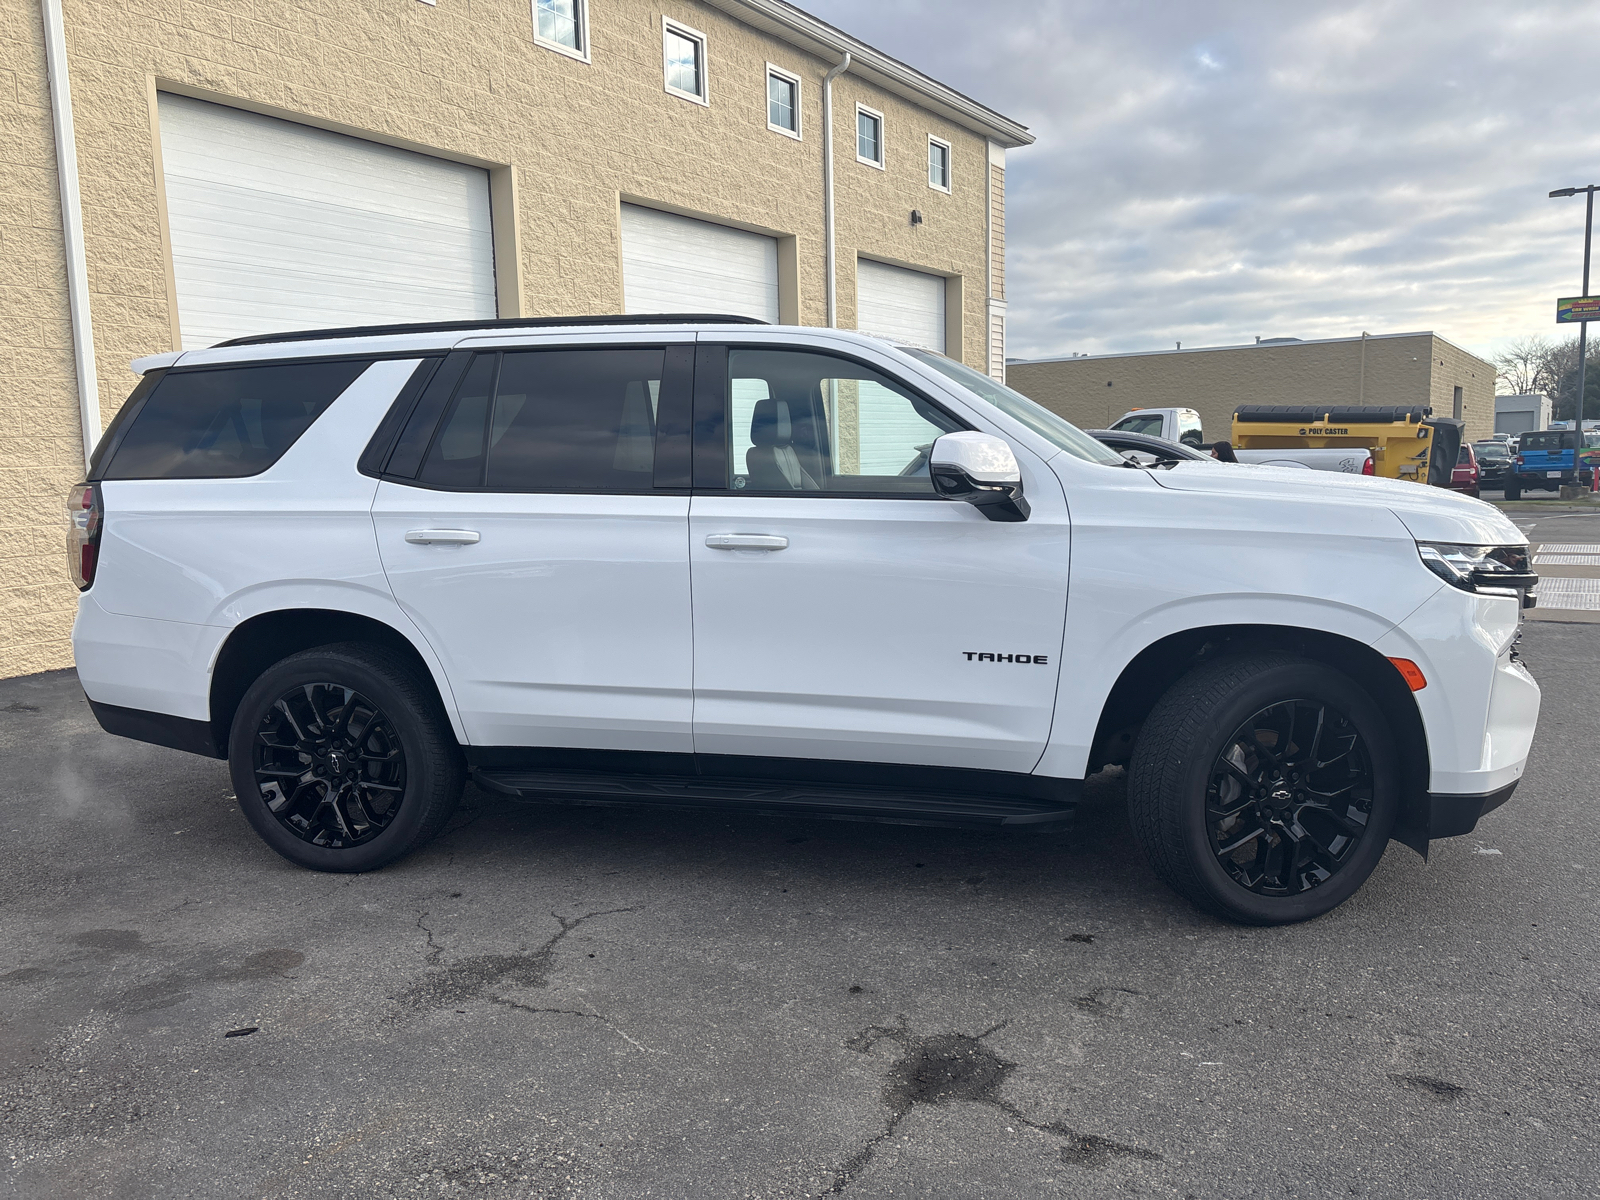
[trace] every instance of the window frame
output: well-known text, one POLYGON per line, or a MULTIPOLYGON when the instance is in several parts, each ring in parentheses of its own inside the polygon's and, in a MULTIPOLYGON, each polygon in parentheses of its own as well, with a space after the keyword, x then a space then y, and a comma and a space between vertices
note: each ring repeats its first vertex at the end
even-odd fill
POLYGON ((764 99, 767 116, 767 129, 798 141, 803 140, 801 107, 802 83, 800 76, 777 66, 770 62, 766 62, 766 71, 767 93, 764 99), (774 76, 791 84, 794 90, 793 114, 795 123, 793 130, 774 124, 771 119, 770 81, 774 76))
POLYGON ((933 501, 949 503, 948 498, 936 492, 917 493, 903 492, 762 490, 750 488, 736 489, 730 486, 729 442, 731 407, 731 355, 733 351, 781 351, 831 357, 874 372, 945 416, 959 431, 974 431, 974 424, 909 380, 859 356, 828 348, 797 344, 740 341, 736 343, 698 343, 695 387, 694 454, 694 494, 802 499, 933 501), (718 479, 718 486, 707 486, 706 479, 718 479))
POLYGON ((951 143, 930 133, 928 137, 929 149, 929 173, 928 184, 931 189, 946 194, 952 194, 953 186, 953 152, 951 143), (932 177, 932 151, 935 146, 942 147, 944 154, 944 171, 945 181, 943 185, 935 184, 932 177))
POLYGON ((668 94, 709 108, 709 65, 708 40, 705 34, 671 18, 662 16, 663 86, 668 94), (676 88, 670 82, 669 37, 675 35, 698 45, 698 58, 700 95, 676 88))
POLYGON ((529 0, 532 23, 533 39, 537 46, 590 65, 589 0, 574 0, 577 11, 576 25, 580 44, 577 49, 539 36, 539 0, 529 0))
POLYGON ((883 113, 857 101, 855 107, 856 117, 855 141, 857 162, 886 172, 886 121, 883 113), (863 114, 870 116, 878 121, 878 145, 879 157, 877 161, 862 156, 860 152, 861 139, 860 132, 860 119, 863 114))

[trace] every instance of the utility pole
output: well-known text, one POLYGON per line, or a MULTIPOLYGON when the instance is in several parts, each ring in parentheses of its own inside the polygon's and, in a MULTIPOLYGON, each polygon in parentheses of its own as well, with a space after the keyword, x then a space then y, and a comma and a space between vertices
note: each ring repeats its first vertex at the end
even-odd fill
MULTIPOLYGON (((1568 197, 1580 193, 1586 194, 1586 215, 1582 279, 1582 296, 1586 298, 1590 296, 1589 283, 1591 252, 1591 239, 1595 192, 1600 185, 1589 185, 1585 187, 1571 187, 1550 192, 1549 198, 1568 197)), ((1577 410, 1575 429, 1578 435, 1577 444, 1581 451, 1586 377, 1586 346, 1588 321, 1580 322, 1577 410)))

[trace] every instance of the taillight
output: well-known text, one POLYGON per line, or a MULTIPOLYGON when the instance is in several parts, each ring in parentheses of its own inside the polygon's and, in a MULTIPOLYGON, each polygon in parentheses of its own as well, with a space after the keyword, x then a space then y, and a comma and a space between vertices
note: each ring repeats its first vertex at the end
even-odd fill
POLYGON ((78 484, 70 490, 67 505, 69 525, 67 544, 70 572, 79 590, 86 590, 94 583, 103 519, 103 510, 97 485, 92 483, 78 484))
POLYGON ((1375 475, 1374 463, 1373 459, 1369 456, 1364 462, 1361 473, 1364 475, 1375 475))
POLYGON ((1525 459, 1523 455, 1519 454, 1516 458, 1516 464, 1519 468, 1525 465, 1525 459))

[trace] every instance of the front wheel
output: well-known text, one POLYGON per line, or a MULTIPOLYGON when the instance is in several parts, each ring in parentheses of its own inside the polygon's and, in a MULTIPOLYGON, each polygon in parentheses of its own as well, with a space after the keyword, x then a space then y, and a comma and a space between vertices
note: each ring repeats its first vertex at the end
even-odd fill
POLYGON ((442 829, 464 788, 464 759, 437 698, 406 661, 388 650, 361 644, 337 644, 293 654, 270 667, 248 688, 233 719, 229 747, 230 771, 242 812, 269 846, 291 862, 317 871, 358 872, 382 867, 426 843, 442 829))
POLYGON ((1369 877, 1384 852, 1399 807, 1397 757, 1385 719, 1370 697, 1348 677, 1320 663, 1277 653, 1224 658, 1197 668, 1179 680, 1159 701, 1141 729, 1130 764, 1129 807, 1133 830, 1158 876, 1197 905, 1233 921, 1262 925, 1296 922, 1322 915, 1348 899, 1369 877))

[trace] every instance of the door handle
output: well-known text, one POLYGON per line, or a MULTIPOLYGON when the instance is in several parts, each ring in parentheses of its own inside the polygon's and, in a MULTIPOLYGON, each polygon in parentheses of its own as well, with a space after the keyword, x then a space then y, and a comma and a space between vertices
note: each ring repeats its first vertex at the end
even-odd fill
POLYGON ((435 544, 460 545, 477 544, 480 540, 480 535, 477 531, 456 529, 419 529, 408 531, 405 535, 405 542, 412 544, 424 545, 435 544))
POLYGON ((776 535, 746 534, 713 534, 706 537, 705 544, 708 548, 723 550, 757 550, 776 551, 785 549, 789 545, 787 537, 776 535))

